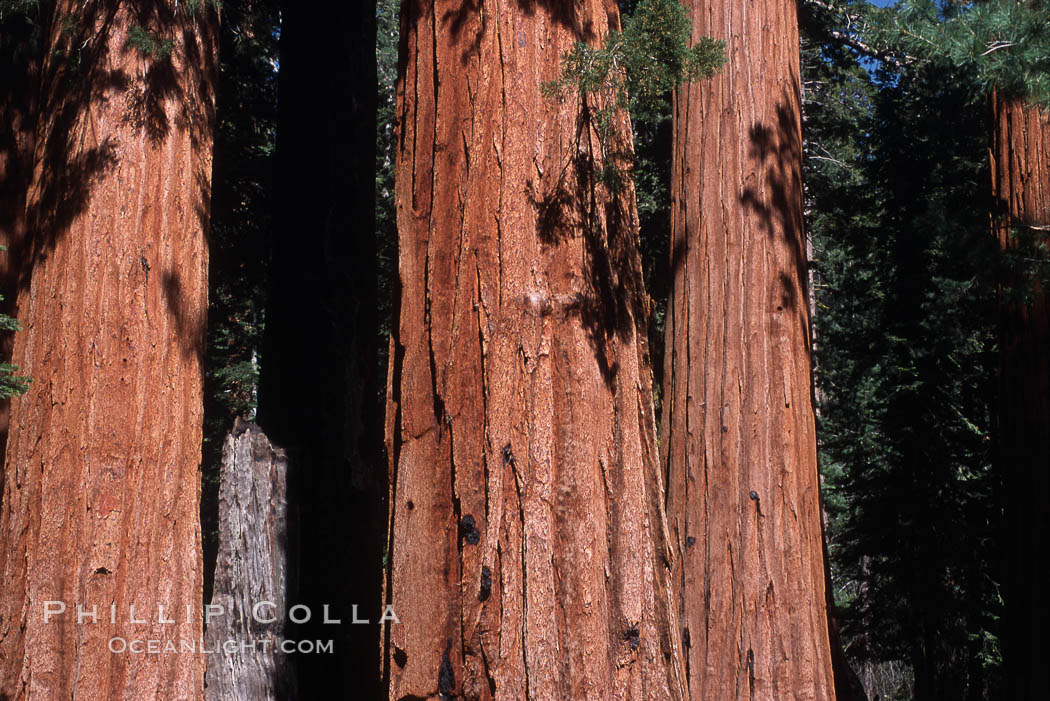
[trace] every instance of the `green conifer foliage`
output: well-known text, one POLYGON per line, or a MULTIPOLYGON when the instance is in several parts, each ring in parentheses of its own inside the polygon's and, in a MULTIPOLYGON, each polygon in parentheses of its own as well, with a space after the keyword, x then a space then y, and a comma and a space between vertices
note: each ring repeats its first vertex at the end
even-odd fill
POLYGON ((276 115, 277 3, 225 1, 221 34, 221 59, 210 244, 211 276, 206 386, 208 397, 208 440, 218 443, 235 416, 254 417, 258 377, 258 355, 264 319, 266 269, 270 248, 272 173, 276 115))
POLYGON ((945 60, 968 73, 975 84, 986 90, 994 87, 1008 95, 1026 97, 1034 103, 1050 109, 1050 5, 1046 1, 990 0, 963 3, 932 0, 907 0, 891 10, 884 10, 872 28, 875 41, 896 46, 912 57, 927 60, 945 60))
POLYGON ((995 369, 995 250, 987 229, 988 200, 978 195, 987 179, 984 107, 971 88, 974 73, 940 60, 896 69, 886 63, 873 82, 850 56, 831 43, 807 63, 806 86, 808 224, 815 245, 815 345, 819 432, 835 589, 850 657, 860 664, 871 694, 887 699, 998 698, 1001 662, 998 648, 1000 487, 992 466, 991 435, 995 369), (878 680, 875 665, 904 671, 895 678, 878 680))
MULTIPOLYGON (((29 389, 30 378, 16 375, 17 366, 7 362, 0 362, 0 401, 24 394, 29 389)), ((0 313, 0 332, 11 332, 18 331, 21 327, 17 320, 6 314, 0 313)), ((0 295, 0 302, 4 297, 0 295)))
POLYGON ((598 138, 601 154, 595 166, 597 178, 606 185, 615 188, 619 187, 634 161, 633 151, 615 142, 615 116, 618 111, 628 110, 632 118, 644 122, 653 122, 670 113, 670 97, 673 89, 678 85, 712 76, 726 61, 724 41, 703 37, 690 46, 691 22, 683 6, 676 0, 641 0, 625 10, 623 30, 610 32, 603 46, 595 47, 581 41, 562 56, 562 68, 560 78, 543 85, 544 94, 552 98, 563 99, 572 94, 583 101, 584 113, 598 138))

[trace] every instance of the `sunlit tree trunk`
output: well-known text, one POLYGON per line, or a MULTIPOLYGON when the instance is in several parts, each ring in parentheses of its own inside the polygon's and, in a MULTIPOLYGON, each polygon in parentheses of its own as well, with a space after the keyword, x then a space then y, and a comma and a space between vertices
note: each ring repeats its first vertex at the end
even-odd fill
MULTIPOLYGON (((1047 545, 1047 505, 1050 498, 1050 317, 1045 288, 1045 273, 1041 281, 1027 274, 1012 279, 1003 289, 1000 302, 1000 335, 999 456, 1006 484, 1006 566, 1004 632, 1004 652, 1010 700, 1050 699, 1050 673, 1046 664, 1048 614, 1046 560, 1041 554, 1047 545)), ((994 139, 992 153, 993 189, 998 208, 997 235, 1003 251, 1010 252, 1025 246, 1045 244, 1050 230, 1050 117, 1039 109, 1020 100, 994 96, 993 101, 994 139)))
POLYGON ((693 37, 708 35, 727 40, 729 63, 712 81, 683 86, 676 95, 672 185, 672 291, 667 315, 663 433, 668 484, 668 517, 677 560, 674 580, 691 699, 833 699, 834 693, 825 593, 806 286, 806 253, 802 211, 799 45, 795 2, 703 2, 692 0, 693 37))
MULTIPOLYGON (((669 596, 667 545, 645 333, 648 301, 643 291, 633 190, 610 192, 594 180, 601 161, 586 107, 576 94, 560 102, 541 95, 541 85, 559 76, 559 56, 581 39, 596 45, 619 22, 616 3, 590 0, 574 3, 522 2, 515 0, 408 0, 403 8, 396 199, 399 234, 399 291, 388 410, 388 437, 392 466, 388 599, 401 622, 388 627, 386 658, 390 698, 553 699, 678 699, 682 694, 679 642, 669 596)), ((617 124, 621 147, 630 139, 625 119, 617 124)))
POLYGON ((27 249, 21 262, 28 282, 19 289, 18 311, 25 330, 16 335, 14 359, 34 381, 28 394, 12 403, 0 518, 0 697, 11 699, 192 699, 203 693, 203 655, 116 653, 124 642, 157 640, 161 648, 200 642, 202 586, 199 515, 201 428, 201 367, 207 299, 207 245, 217 16, 205 4, 192 14, 183 3, 60 2, 47 12, 33 181, 26 199, 27 249), (45 621, 45 611, 58 608, 61 601, 67 609, 45 621))

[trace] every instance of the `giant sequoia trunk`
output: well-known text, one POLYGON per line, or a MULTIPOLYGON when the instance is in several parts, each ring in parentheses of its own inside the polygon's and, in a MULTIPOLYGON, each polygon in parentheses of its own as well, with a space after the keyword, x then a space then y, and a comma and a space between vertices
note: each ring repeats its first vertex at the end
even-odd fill
POLYGON ((26 242, 15 261, 30 277, 19 290, 19 316, 26 328, 16 336, 14 359, 34 381, 28 395, 13 402, 0 512, 0 698, 197 699, 202 692, 203 658, 196 654, 117 654, 124 642, 157 640, 159 648, 197 643, 201 632, 200 494, 201 359, 207 297, 207 227, 213 111, 215 14, 204 10, 192 15, 176 3, 65 2, 52 6, 46 20, 34 178, 26 200, 26 242), (45 620, 45 610, 59 610, 62 601, 67 610, 45 620))
MULTIPOLYGON (((1050 674, 1046 665, 1048 613, 1046 562, 1042 554, 1047 546, 1047 505, 1050 501, 1050 313, 1044 282, 1025 275, 1010 281, 1000 301, 1000 370, 999 456, 1006 483, 1007 530, 1004 536, 1008 544, 1004 628, 1004 649, 1010 700, 1050 699, 1050 674)), ((993 189, 998 205, 997 235, 1004 252, 1047 242, 1050 225, 1050 116, 1021 100, 993 97, 994 115, 994 140, 992 154, 993 189)))
POLYGON ((805 243, 802 226, 801 149, 798 37, 795 3, 767 0, 749 3, 692 1, 694 37, 708 35, 728 41, 729 64, 711 81, 681 87, 676 96, 672 188, 672 293, 667 317, 663 435, 668 483, 668 516, 677 553, 675 601, 680 610, 690 696, 694 699, 834 698, 825 593, 810 364, 805 243))
MULTIPOLYGON (((558 76, 560 55, 580 39, 596 45, 618 23, 617 4, 600 0, 564 3, 505 0, 409 0, 404 6, 398 104, 400 131, 396 165, 400 292, 388 407, 388 436, 392 467, 388 598, 401 622, 388 627, 386 650, 390 698, 677 699, 683 694, 677 625, 669 597, 667 549, 645 333, 647 300, 642 287, 633 191, 610 192, 595 183, 599 148, 587 119, 589 106, 576 95, 560 102, 543 97, 540 85, 558 76)), ((620 140, 629 140, 625 119, 619 123, 620 140)))

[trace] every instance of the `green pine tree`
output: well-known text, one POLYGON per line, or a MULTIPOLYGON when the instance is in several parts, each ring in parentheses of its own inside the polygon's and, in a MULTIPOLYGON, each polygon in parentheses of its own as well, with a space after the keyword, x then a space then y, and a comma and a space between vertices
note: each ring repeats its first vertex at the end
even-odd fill
POLYGON ((987 180, 983 107, 972 88, 973 75, 942 59, 898 68, 887 62, 873 77, 858 64, 856 51, 832 40, 807 62, 807 184, 816 276, 815 339, 820 438, 835 585, 850 656, 868 670, 869 683, 888 669, 905 670, 867 690, 884 698, 997 698, 1000 691, 998 521, 1001 491, 992 467, 991 440, 995 355, 995 251, 987 226, 987 201, 974 195, 987 180))

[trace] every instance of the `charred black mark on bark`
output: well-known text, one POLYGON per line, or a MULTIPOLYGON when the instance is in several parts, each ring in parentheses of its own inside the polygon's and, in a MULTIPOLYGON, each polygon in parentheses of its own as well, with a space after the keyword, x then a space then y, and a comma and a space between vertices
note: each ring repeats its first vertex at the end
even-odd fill
POLYGON ((746 666, 748 674, 749 690, 749 694, 752 699, 754 696, 754 686, 755 682, 754 665, 754 655, 753 651, 750 647, 747 652, 746 661, 746 666))
POLYGON ((691 648, 691 635, 688 627, 684 627, 682 631, 682 641, 684 654, 685 674, 685 682, 688 689, 689 681, 691 678, 691 656, 689 652, 691 648))
POLYGON ((481 535, 479 530, 477 529, 475 520, 472 515, 468 514, 461 519, 459 524, 460 538, 469 545, 478 545, 481 535))
POLYGON ((491 571, 489 567, 483 565, 481 572, 481 581, 480 590, 478 596, 478 600, 483 602, 489 598, 491 591, 491 571))
POLYGON ((502 452, 503 454, 503 461, 505 466, 515 467, 515 459, 511 448, 511 444, 507 443, 504 447, 502 452))
POLYGON ((692 536, 688 536, 686 540, 686 544, 687 548, 690 548, 696 545, 696 538, 692 536))
POLYGON ((399 668, 403 668, 406 666, 408 657, 407 653, 401 648, 395 647, 393 657, 395 664, 397 664, 399 668))
POLYGON ((762 515, 761 508, 761 503, 759 494, 753 490, 749 494, 750 499, 755 502, 756 509, 756 513, 760 516, 762 515))
POLYGON ((624 641, 627 642, 631 650, 637 650, 640 645, 640 631, 638 625, 633 625, 624 632, 623 637, 624 641))
POLYGON ((439 670, 438 679, 438 689, 440 697, 443 701, 450 701, 453 697, 455 689, 455 679, 454 672, 450 657, 452 641, 449 637, 439 670))
MULTIPOLYGON (((445 404, 439 388, 439 380, 432 338, 430 341, 431 346, 429 354, 429 359, 431 374, 431 386, 433 409, 436 424, 440 426, 444 423, 444 419, 446 415, 445 404)), ((428 327, 430 322, 429 300, 428 302, 428 327)))

